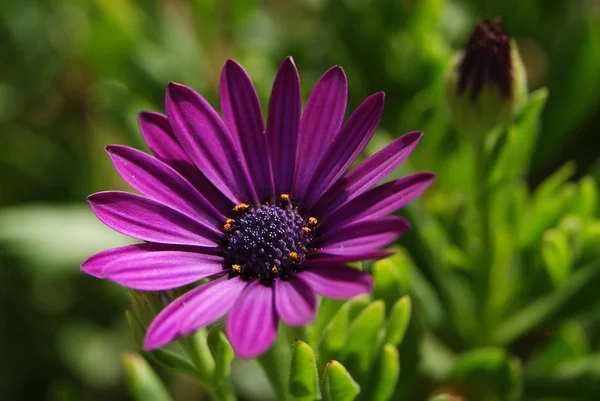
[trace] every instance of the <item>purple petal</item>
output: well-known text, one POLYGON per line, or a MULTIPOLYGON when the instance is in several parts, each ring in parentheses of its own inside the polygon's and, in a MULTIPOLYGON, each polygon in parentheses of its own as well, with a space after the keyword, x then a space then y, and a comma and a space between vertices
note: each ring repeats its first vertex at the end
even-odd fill
POLYGON ((347 299, 359 295, 371 292, 373 285, 372 277, 368 274, 352 268, 342 263, 312 263, 311 265, 307 265, 306 270, 299 273, 299 277, 307 283, 313 290, 319 294, 330 298, 339 299, 347 299))
POLYGON ((143 346, 147 351, 158 348, 172 341, 178 337, 186 335, 214 322, 226 314, 248 284, 238 279, 229 279, 225 276, 199 286, 176 299, 157 315, 148 328, 143 346))
POLYGON ((388 217, 376 220, 365 220, 337 228, 317 238, 315 245, 321 253, 338 255, 342 255, 352 254, 358 252, 370 252, 379 250, 387 246, 408 230, 409 224, 404 218, 398 217, 388 217))
POLYGON ((350 201, 363 193, 383 179, 399 166, 413 151, 422 137, 422 133, 418 132, 412 132, 402 136, 366 160, 354 169, 337 181, 324 195, 311 210, 311 215, 318 215, 324 217, 338 209, 350 201))
POLYGON ((320 78, 307 101, 300 125, 299 138, 296 159, 294 183, 292 193, 295 200, 303 200, 313 176, 316 172, 317 166, 341 125, 344 117, 347 99, 347 83, 345 73, 341 67, 335 66, 330 69, 320 78))
POLYGON ((222 71, 220 83, 220 97, 223 120, 229 131, 239 143, 239 148, 245 157, 249 172, 260 201, 270 200, 273 195, 273 180, 266 140, 263 118, 259 99, 251 79, 241 65, 230 59, 225 64, 222 71))
POLYGON ((368 260, 378 260, 386 258, 393 255, 395 252, 387 251, 374 251, 371 249, 366 251, 358 249, 356 250, 348 250, 342 255, 334 255, 322 253, 320 251, 316 251, 310 254, 310 259, 306 263, 324 263, 333 262, 334 264, 341 263, 345 264, 346 263, 368 260))
POLYGON ((362 151, 370 140, 377 127, 382 116, 385 96, 382 91, 369 97, 360 105, 336 134, 316 169, 309 190, 309 195, 305 202, 308 208, 314 205, 323 194, 346 170, 354 161, 362 151))
POLYGON ((250 178, 242 156, 236 148, 234 140, 216 112, 202 97, 191 89, 182 85, 171 83, 167 87, 166 106, 168 119, 175 135, 182 147, 203 174, 226 196, 236 204, 258 199, 251 184, 250 178))
POLYGON ((163 203, 190 216, 218 227, 227 219, 185 179, 180 174, 164 163, 138 150, 124 146, 107 146, 107 152, 120 175, 134 188, 146 196, 163 203))
POLYGON ((181 147, 173 133, 166 116, 157 113, 149 112, 141 112, 138 116, 138 120, 142 136, 152 152, 157 158, 172 167, 184 177, 213 205, 222 213, 228 213, 234 205, 230 200, 226 197, 201 173, 181 147))
POLYGON ((115 191, 108 191, 94 194, 88 197, 88 201, 99 220, 111 228, 121 233, 144 241, 168 244, 202 246, 215 247, 221 238, 222 233, 182 213, 154 200, 130 193, 115 191))
POLYGON ((189 302, 190 309, 186 315, 182 317, 179 323, 179 332, 184 335, 190 334, 202 327, 212 323, 220 318, 234 306, 249 284, 236 277, 232 278, 224 277, 226 280, 213 290, 208 290, 202 295, 201 299, 195 299, 189 302))
POLYGON ((435 178, 435 175, 431 173, 417 173, 382 185, 371 190, 357 197, 327 217, 320 226, 324 233, 331 229, 343 226, 352 222, 356 222, 367 219, 374 219, 384 216, 397 210, 405 206, 425 191, 431 184, 435 178))
POLYGON ((241 295, 237 303, 231 310, 226 320, 225 329, 228 338, 236 354, 242 358, 252 358, 260 355, 270 348, 276 336, 278 319, 275 310, 273 299, 273 288, 262 285, 259 280, 254 280, 247 287, 241 295))
POLYGON ((278 316, 287 324, 291 326, 301 326, 309 323, 313 321, 315 316, 317 302, 317 298, 315 293, 304 281, 300 280, 294 275, 288 280, 282 280, 280 279, 275 281, 275 305, 278 316))
POLYGON ((302 108, 302 98, 299 75, 292 58, 288 57, 282 63, 277 73, 273 86, 269 103, 267 126, 267 134, 275 187, 275 195, 291 192, 293 180, 301 112, 302 108))
POLYGON ((81 270, 93 276, 113 281, 129 288, 147 291, 160 291, 180 287, 223 272, 222 257, 214 254, 201 253, 196 250, 182 250, 182 247, 177 247, 154 244, 138 244, 103 251, 87 259, 81 266, 81 270))

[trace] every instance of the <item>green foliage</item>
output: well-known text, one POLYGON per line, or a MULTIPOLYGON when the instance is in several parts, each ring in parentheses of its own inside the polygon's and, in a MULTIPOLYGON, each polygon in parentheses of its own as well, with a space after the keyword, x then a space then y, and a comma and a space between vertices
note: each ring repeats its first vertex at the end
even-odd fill
POLYGON ((344 367, 343 365, 336 361, 330 361, 325 368, 322 381, 322 391, 325 401, 353 401, 360 392, 360 387, 344 367))
POLYGON ((222 326, 215 326, 209 330, 207 341, 213 358, 215 362, 215 371, 213 377, 214 386, 221 386, 224 380, 229 380, 231 369, 231 363, 235 355, 233 350, 223 331, 222 326))
POLYGON ((315 355, 311 347, 300 340, 296 339, 294 345, 292 355, 289 379, 289 391, 294 400, 303 400, 310 401, 320 399, 319 378, 317 368, 315 355))
POLYGON ((125 368, 127 383, 129 387, 130 393, 136 401, 170 401, 171 397, 156 374, 144 359, 138 355, 133 353, 126 353, 123 357, 123 364, 125 368))
POLYGON ((276 400, 290 400, 300 387, 316 397, 313 363, 314 358, 321 396, 327 400, 481 400, 590 401, 599 399, 600 307, 600 227, 597 180, 600 176, 597 134, 600 85, 600 24, 594 2, 576 1, 356 1, 297 0, 292 2, 151 0, 143 3, 131 1, 7 0, 0 2, 0 44, 5 62, 0 65, 0 293, 8 329, 0 332, 4 348, 1 362, 3 400, 93 400, 169 399, 156 374, 181 401, 201 398, 197 389, 166 370, 192 375, 214 399, 266 399, 266 377, 276 400), (88 193, 109 189, 127 189, 101 148, 114 142, 146 150, 135 121, 139 110, 163 111, 165 84, 171 80, 192 86, 217 107, 219 70, 229 56, 241 62, 251 75, 265 111, 276 67, 286 55, 293 55, 301 73, 304 100, 317 78, 331 65, 342 64, 349 78, 349 113, 370 93, 386 91, 386 112, 366 154, 371 154, 405 132, 418 129, 426 133, 417 150, 392 178, 420 170, 434 171, 439 178, 422 199, 402 211, 414 228, 392 248, 397 255, 364 267, 375 276, 374 294, 349 301, 321 300, 316 322, 300 333, 281 326, 274 348, 257 360, 263 371, 235 360, 220 325, 151 353, 141 349, 145 329, 164 303, 178 293, 130 293, 129 300, 120 287, 82 275, 77 266, 94 252, 126 244, 130 241, 101 225, 84 204, 88 193), (518 43, 532 91, 516 114, 477 145, 451 123, 444 99, 445 75, 477 18, 500 16, 518 43), (158 370, 155 375, 139 355, 125 354, 126 375, 118 368, 119 354, 134 348, 158 370), (242 386, 232 389, 232 380, 259 386, 258 397, 242 386), (292 349, 294 336, 305 342, 292 349), (132 391, 125 393, 124 376, 132 391))

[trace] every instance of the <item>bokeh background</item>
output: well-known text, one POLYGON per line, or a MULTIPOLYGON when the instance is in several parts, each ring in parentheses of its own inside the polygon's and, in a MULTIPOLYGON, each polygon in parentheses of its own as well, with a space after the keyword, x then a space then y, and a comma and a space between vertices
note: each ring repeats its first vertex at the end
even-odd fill
MULTIPOLYGON (((127 399, 120 362, 121 352, 134 348, 122 311, 131 304, 121 287, 80 274, 79 263, 94 252, 127 242, 95 220, 85 201, 87 194, 106 189, 127 189, 102 149, 113 142, 145 149, 135 119, 140 110, 162 111, 166 82, 175 81, 193 87, 216 106, 220 69, 227 57, 238 59, 252 77, 265 106, 276 70, 283 58, 292 54, 300 71, 305 98, 320 75, 333 64, 343 65, 349 79, 349 111, 355 108, 370 93, 386 91, 386 110, 371 151, 408 131, 422 130, 440 145, 451 136, 442 94, 443 78, 455 51, 463 45, 477 19, 500 16, 518 43, 527 70, 530 89, 548 86, 550 95, 542 115, 542 127, 527 180, 531 188, 569 160, 575 160, 575 178, 591 173, 600 179, 599 138, 600 119, 600 2, 588 0, 496 0, 474 1, 446 0, 262 0, 1 0, 0 11, 0 400, 71 400, 118 401, 127 399)), ((186 378, 160 371, 177 401, 202 399, 199 389, 186 378)), ((412 162, 420 169, 433 171, 432 152, 416 151, 412 162)), ((241 367, 237 374, 252 374, 252 369, 241 367)))

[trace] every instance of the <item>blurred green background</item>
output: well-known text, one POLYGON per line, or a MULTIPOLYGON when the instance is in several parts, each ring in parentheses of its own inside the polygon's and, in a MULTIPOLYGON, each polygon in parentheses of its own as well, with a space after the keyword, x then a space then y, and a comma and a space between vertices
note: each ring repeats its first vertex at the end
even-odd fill
MULTIPOLYGON (((500 16, 518 43, 528 74, 530 90, 546 86, 551 94, 542 115, 541 131, 527 179, 532 188, 568 160, 576 160, 576 177, 591 173, 600 178, 598 139, 600 95, 600 4, 596 1, 493 0, 477 1, 441 0, 306 0, 284 1, 228 0, 1 0, 0 5, 0 300, 0 400, 127 400, 120 364, 120 353, 133 347, 122 310, 131 305, 123 289, 79 273, 79 264, 90 254, 128 241, 96 221, 85 202, 87 194, 108 189, 126 189, 102 149, 108 144, 119 143, 145 149, 135 121, 140 110, 162 111, 166 82, 174 81, 191 86, 216 105, 220 69, 227 57, 238 59, 252 77, 265 106, 276 70, 285 56, 292 55, 300 71, 305 98, 318 78, 331 64, 343 65, 349 79, 349 111, 355 108, 370 93, 386 91, 386 111, 372 148, 378 148, 407 131, 424 130, 423 147, 430 140, 437 144, 435 150, 416 152, 411 162, 421 170, 434 170, 435 152, 451 152, 455 149, 442 97, 443 77, 455 51, 463 45, 477 19, 500 16)), ((173 375, 165 377, 176 400, 201 400, 197 386, 184 377, 173 375)))

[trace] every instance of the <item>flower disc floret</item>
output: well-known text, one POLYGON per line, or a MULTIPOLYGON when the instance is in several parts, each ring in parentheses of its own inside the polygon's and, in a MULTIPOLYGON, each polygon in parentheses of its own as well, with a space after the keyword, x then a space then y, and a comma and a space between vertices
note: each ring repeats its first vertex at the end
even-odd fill
POLYGON ((258 278, 263 285, 270 286, 278 278, 285 280, 289 278, 291 273, 298 272, 308 250, 313 237, 312 229, 307 236, 307 224, 291 202, 284 201, 277 205, 262 205, 258 207, 249 206, 242 208, 234 207, 235 218, 227 220, 224 226, 225 237, 221 249, 225 255, 223 266, 230 271, 230 276, 239 275, 242 280, 249 281, 258 278))

